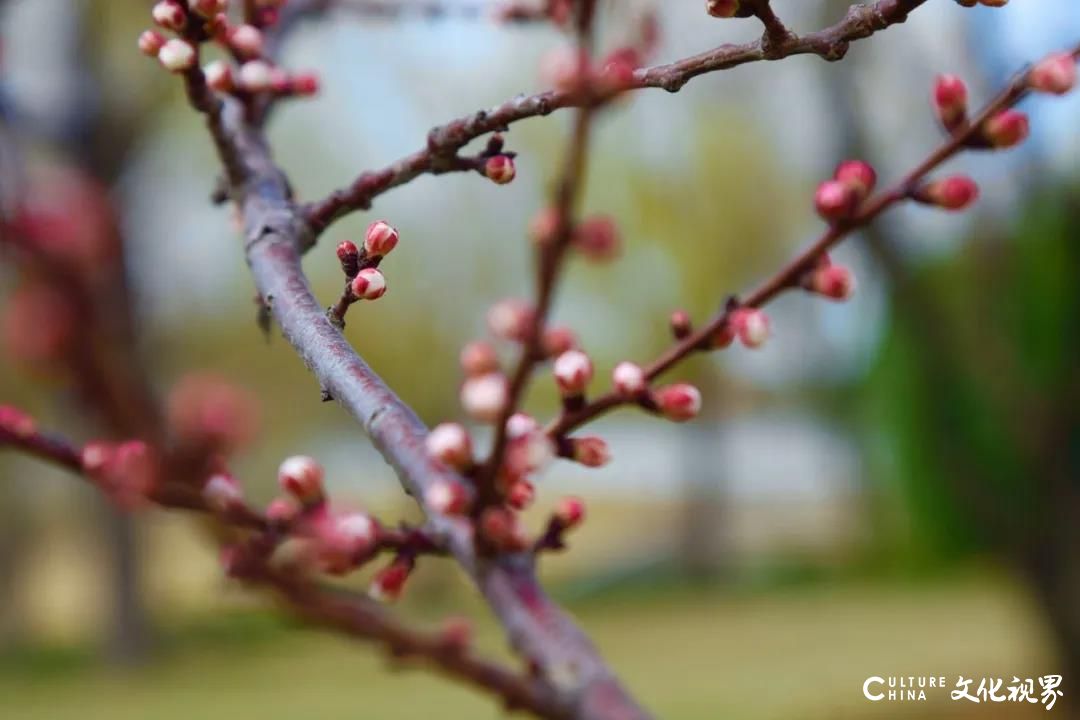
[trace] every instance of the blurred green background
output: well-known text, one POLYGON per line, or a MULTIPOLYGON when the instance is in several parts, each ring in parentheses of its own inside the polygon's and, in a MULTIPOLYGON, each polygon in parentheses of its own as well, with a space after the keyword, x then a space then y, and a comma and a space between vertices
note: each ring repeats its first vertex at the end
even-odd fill
MULTIPOLYGON (((975 705, 938 694, 926 702, 868 702, 860 689, 869 676, 1064 677, 1065 697, 1053 713, 1066 717, 1080 668, 1080 476, 1077 269, 1080 265, 1080 106, 1075 98, 1031 101, 1034 135, 1018 152, 966 157, 954 164, 979 180, 984 194, 974 213, 958 216, 905 208, 835 253, 860 279, 855 299, 840 306, 795 293, 773 307, 774 337, 766 348, 695 359, 672 374, 703 387, 706 411, 696 423, 675 428, 631 412, 608 416, 593 427, 612 444, 615 460, 600 472, 558 465, 543 479, 533 524, 567 491, 587 498, 590 516, 567 554, 543 559, 544 575, 638 697, 661 718, 1001 718, 1040 717, 1042 705, 975 705)), ((1071 0, 1011 4, 998 12, 932 0, 905 24, 855 47, 841 65, 798 57, 696 80, 678 95, 640 92, 601 121, 584 206, 619 218, 626 248, 613 266, 571 265, 555 314, 583 336, 603 378, 618 360, 652 358, 668 343, 666 318, 677 307, 703 321, 729 293, 747 288, 807 242, 819 229, 807 198, 839 157, 864 157, 888 180, 914 164, 938 139, 926 96, 935 72, 961 72, 981 97, 1019 65, 1080 37, 1080 11, 1071 0)), ((0 713, 15 718, 488 718, 500 713, 487 699, 422 672, 397 673, 378 651, 298 626, 264 598, 222 580, 214 543, 191 518, 152 512, 121 520, 89 489, 51 469, 7 453, 0 462, 0 713)), ((393 518, 414 513, 385 466, 339 407, 320 402, 316 384, 280 337, 265 342, 254 322, 253 289, 227 211, 207 202, 217 164, 201 122, 184 104, 178 85, 134 50, 149 3, 78 0, 12 0, 2 3, 3 105, 30 163, 81 166, 107 185, 121 219, 144 353, 160 394, 188 372, 212 370, 254 391, 262 405, 262 433, 235 466, 253 497, 270 498, 279 459, 301 451, 324 460, 334 496, 393 518)), ((501 188, 474 176, 424 177, 377 200, 375 211, 335 225, 305 262, 316 291, 329 304, 340 289, 334 246, 378 215, 400 228, 403 243, 385 265, 391 290, 378 306, 351 313, 347 334, 367 360, 430 423, 457 417, 457 352, 483 329, 483 311, 498 298, 530 293, 526 228, 551 179, 568 118, 558 115, 513 126, 507 145, 520 153, 516 182, 501 188)), ((562 41, 553 30, 409 15, 388 22, 342 12, 304 26, 286 48, 285 66, 320 70, 325 91, 318 99, 284 106, 270 127, 276 153, 303 199, 311 199, 420 147, 428 127, 537 87, 539 58, 562 41)), ((662 23, 657 63, 757 34, 751 21, 707 22, 699 4, 633 1, 606 5, 603 43, 616 46, 651 5, 662 23)), ((400 611, 424 624, 461 612, 478 621, 482 646, 503 655, 502 640, 462 578, 444 563, 426 562, 400 611)), ((79 438, 91 437, 62 381, 0 357, 0 397, 79 438)), ((800 32, 836 21, 848 3, 775 0, 775 8, 800 32)), ((544 418, 557 409, 546 378, 538 376, 528 406, 544 418)), ((0 265, 0 298, 18 284, 14 267, 0 265)))

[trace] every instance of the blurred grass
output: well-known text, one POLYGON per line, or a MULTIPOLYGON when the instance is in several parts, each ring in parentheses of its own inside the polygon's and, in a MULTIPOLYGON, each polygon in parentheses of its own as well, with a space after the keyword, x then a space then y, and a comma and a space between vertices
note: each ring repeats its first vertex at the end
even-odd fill
MULTIPOLYGON (((679 588, 649 592, 611 591, 574 605, 576 614, 627 683, 659 717, 689 720, 720 718, 893 718, 1040 717, 1041 705, 1020 711, 1008 705, 991 709, 949 703, 869 703, 861 697, 861 684, 868 675, 945 675, 951 684, 957 675, 1033 675, 1052 671, 1036 616, 1027 599, 1006 579, 982 573, 936 579, 933 583, 879 581, 790 587, 779 593, 720 594, 679 588)), ((231 611, 168 631, 158 661, 141 668, 117 671, 86 660, 90 654, 76 650, 21 652, 0 664, 0 689, 6 717, 63 719, 278 718, 496 718, 501 714, 486 698, 423 672, 387 673, 386 659, 364 646, 330 635, 298 628, 288 620, 260 611, 231 611)), ((491 653, 502 644, 494 627, 482 623, 478 643, 491 653)))

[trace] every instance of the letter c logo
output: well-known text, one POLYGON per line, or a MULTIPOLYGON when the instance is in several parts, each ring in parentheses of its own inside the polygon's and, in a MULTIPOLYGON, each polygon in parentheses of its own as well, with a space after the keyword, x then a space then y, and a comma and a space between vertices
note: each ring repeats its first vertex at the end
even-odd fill
POLYGON ((871 695, 870 688, 871 684, 875 683, 880 684, 884 684, 884 679, 875 675, 866 680, 863 685, 863 694, 869 701, 876 702, 884 698, 884 693, 879 693, 875 695, 871 695))

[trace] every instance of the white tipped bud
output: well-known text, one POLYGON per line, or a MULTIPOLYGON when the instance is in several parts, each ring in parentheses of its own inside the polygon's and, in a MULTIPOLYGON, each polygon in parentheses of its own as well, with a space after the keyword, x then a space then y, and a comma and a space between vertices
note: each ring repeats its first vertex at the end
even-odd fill
POLYGON ((567 396, 579 395, 583 393, 593 374, 593 366, 591 361, 585 353, 577 350, 570 350, 559 356, 555 361, 553 368, 553 373, 557 384, 561 392, 567 396))
POLYGON ((647 380, 644 370, 637 364, 627 361, 622 361, 614 368, 612 377, 614 387, 619 394, 626 396, 636 395, 644 390, 647 386, 647 380))
POLYGON ((539 429, 539 424, 532 416, 519 412, 511 415, 506 424, 506 430, 507 436, 511 439, 518 438, 535 431, 539 429))
POLYGON ((222 60, 215 60, 204 67, 203 72, 208 86, 212 89, 221 92, 230 92, 234 87, 234 82, 232 68, 228 63, 222 60))
POLYGON ((195 66, 196 54, 194 47, 184 40, 175 38, 167 41, 158 52, 158 59, 162 66, 171 72, 178 73, 185 71, 195 66))
POLYGON ((507 379, 500 373, 489 373, 484 375, 473 377, 466 380, 462 387, 460 398, 463 407, 469 415, 481 422, 493 422, 497 420, 507 401, 508 391, 507 379))
POLYGON ((279 483, 282 489, 305 504, 311 504, 322 500, 323 496, 322 484, 324 475, 324 471, 321 465, 311 457, 305 456, 292 456, 283 461, 279 468, 278 477, 279 483))
POLYGON ((239 81, 244 90, 254 93, 269 90, 273 83, 273 71, 269 64, 260 60, 255 60, 244 63, 239 69, 239 81))
POLYGON ((225 512, 237 506, 242 500, 242 492, 237 482, 232 476, 225 474, 215 474, 208 479, 203 488, 202 494, 207 506, 216 512, 225 512))
POLYGON ((473 463, 471 439, 466 429, 458 423, 443 423, 432 429, 425 441, 426 450, 430 456, 439 460, 454 468, 465 469, 473 463))

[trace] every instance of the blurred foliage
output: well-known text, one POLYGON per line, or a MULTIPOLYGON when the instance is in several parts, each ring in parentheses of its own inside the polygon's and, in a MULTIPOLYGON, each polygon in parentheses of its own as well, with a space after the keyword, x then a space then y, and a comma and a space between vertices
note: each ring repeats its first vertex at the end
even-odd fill
MULTIPOLYGON (((1080 187, 1040 187, 1008 227, 982 227, 963 252, 911 270, 907 293, 920 299, 916 304, 896 296, 890 329, 877 366, 859 390, 866 400, 866 427, 873 428, 871 445, 877 449, 877 471, 870 474, 884 482, 886 495, 901 497, 912 518, 908 534, 913 562, 937 562, 965 552, 999 547, 1005 539, 996 535, 1007 530, 981 515, 989 507, 1002 513, 1024 528, 1045 518, 1041 483, 1048 482, 1033 460, 1040 454, 1029 436, 1045 432, 1041 418, 1063 403, 1076 402, 1079 337, 1074 323, 1080 315, 1080 292, 1074 278, 1080 262, 1080 215, 1077 211, 1080 187)), ((1077 427, 1064 429, 1073 440, 1050 450, 1070 456, 1076 469, 1077 427)))

